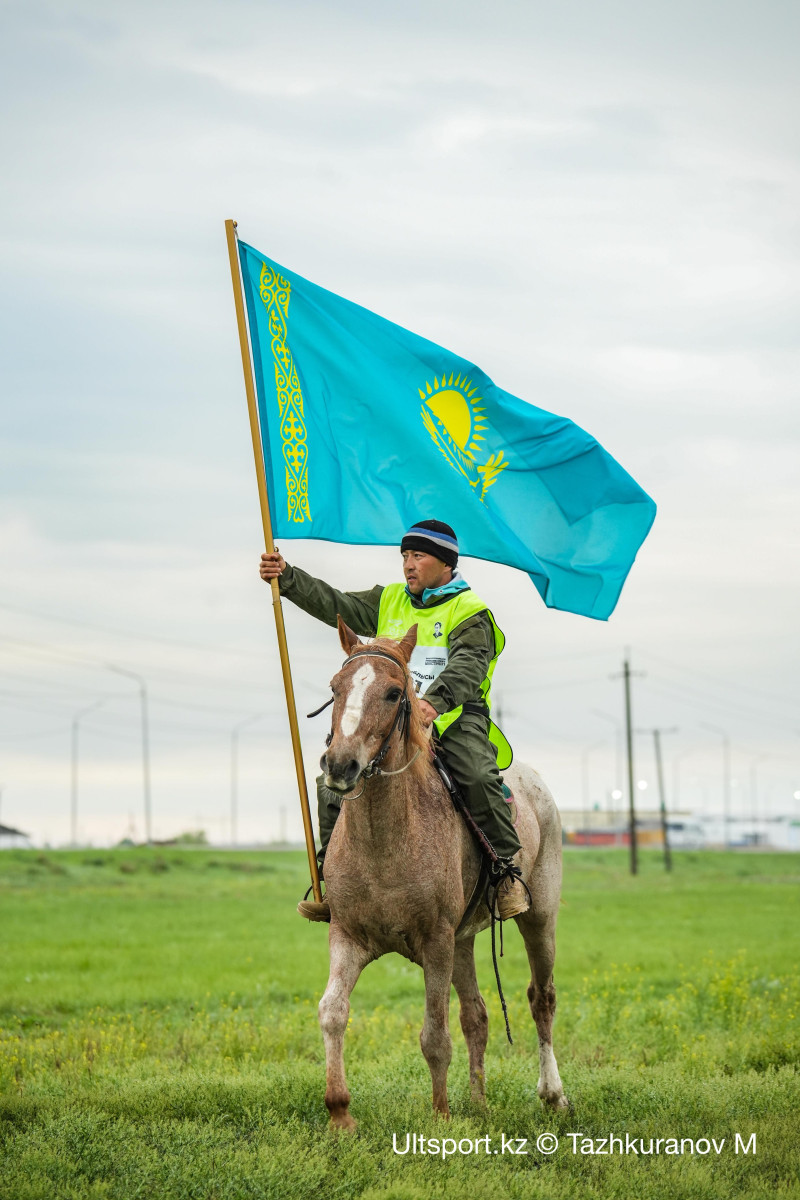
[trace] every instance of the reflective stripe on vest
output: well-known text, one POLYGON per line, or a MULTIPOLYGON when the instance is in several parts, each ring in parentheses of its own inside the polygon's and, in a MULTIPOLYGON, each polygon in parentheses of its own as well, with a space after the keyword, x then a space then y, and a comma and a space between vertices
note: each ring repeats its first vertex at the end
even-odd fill
MULTIPOLYGON (((402 583, 386 585, 381 595, 376 636, 400 640, 412 625, 417 624, 417 643, 409 664, 410 671, 417 684, 418 695, 423 695, 446 666, 449 658, 449 637, 451 632, 471 616, 486 612, 494 632, 495 652, 486 675, 480 686, 480 698, 490 708, 491 681, 497 660, 504 647, 505 639, 488 607, 470 590, 458 592, 444 603, 427 608, 414 608, 402 583)), ((498 728, 489 721, 488 736, 498 750, 498 766, 503 769, 510 765, 512 754, 509 744, 498 728)), ((440 735, 462 715, 460 706, 439 716, 434 723, 440 735)))

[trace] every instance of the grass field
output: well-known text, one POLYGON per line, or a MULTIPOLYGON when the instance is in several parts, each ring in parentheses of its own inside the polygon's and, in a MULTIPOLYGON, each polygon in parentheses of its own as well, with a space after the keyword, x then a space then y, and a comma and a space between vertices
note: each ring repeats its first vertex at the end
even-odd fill
POLYGON ((301 854, 247 854, 165 850, 0 853, 2 944, 0 963, 0 1197, 16 1200, 139 1197, 411 1200, 594 1197, 798 1197, 800 979, 798 973, 800 856, 677 854, 674 875, 666 877, 655 854, 644 854, 641 875, 629 878, 623 851, 567 852, 556 978, 559 994, 554 1046, 572 1109, 554 1116, 536 1099, 537 1046, 524 995, 527 977, 520 938, 510 930, 502 972, 516 1044, 507 1046, 492 976, 488 936, 479 939, 479 977, 491 1020, 487 1069, 488 1113, 471 1107, 456 1004, 450 1009, 455 1051, 449 1078, 453 1120, 447 1125, 431 1117, 429 1074, 418 1047, 423 991, 419 969, 394 956, 369 966, 356 988, 345 1049, 357 1134, 330 1135, 324 1105, 324 1059, 315 1010, 327 976, 327 931, 294 915, 308 872, 301 854), (462 1154, 397 1154, 408 1134, 462 1140, 462 1154), (610 1137, 664 1141, 660 1153, 580 1153, 610 1137), (558 1135, 558 1150, 547 1156, 535 1146, 544 1131, 558 1135), (668 1139, 692 1139, 695 1153, 668 1154, 668 1139))

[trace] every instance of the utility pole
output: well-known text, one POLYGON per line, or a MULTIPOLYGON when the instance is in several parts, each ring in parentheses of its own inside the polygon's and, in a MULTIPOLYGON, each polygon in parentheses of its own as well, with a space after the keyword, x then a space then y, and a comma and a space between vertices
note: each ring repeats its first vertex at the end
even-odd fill
MULTIPOLYGON (((666 804, 660 736, 662 731, 655 728, 653 732, 660 802, 660 811, 664 851, 664 864, 667 871, 672 871, 671 851, 668 836, 666 804)), ((669 733, 678 732, 676 726, 662 732, 669 733)))
POLYGON ((661 824, 664 852, 664 863, 666 871, 672 871, 671 853, 669 844, 667 824, 662 761, 660 739, 660 731, 656 728, 653 732, 659 791, 661 824))
MULTIPOLYGON (((628 771, 629 809, 630 872, 635 875, 638 870, 635 805, 633 747, 633 734, 631 700, 631 678, 635 675, 643 675, 643 672, 632 672, 630 668, 630 651, 626 647, 622 675, 624 680, 628 771)), ((620 678, 620 675, 615 675, 610 678, 620 678)))
POLYGON ((625 697, 626 732, 628 767, 629 813, 630 873, 634 875, 638 873, 638 865, 636 829, 633 749, 633 738, 631 700, 631 674, 629 658, 629 651, 626 650, 623 669, 625 697))
POLYGON ((660 737, 662 733, 669 734, 679 732, 676 726, 663 731, 655 728, 650 731, 642 729, 636 731, 639 733, 652 732, 654 740, 654 746, 660 805, 660 818, 664 851, 665 870, 671 871, 672 867, 671 850, 669 844, 668 835, 663 766, 660 737))
MULTIPOLYGON (((630 668, 630 650, 626 647, 622 675, 624 680, 628 771, 629 813, 630 867, 630 873, 636 875, 638 868, 636 829, 635 802, 633 748, 633 734, 631 700, 631 678, 635 675, 642 676, 644 672, 632 672, 630 668)), ((610 678, 620 678, 619 674, 610 678)))

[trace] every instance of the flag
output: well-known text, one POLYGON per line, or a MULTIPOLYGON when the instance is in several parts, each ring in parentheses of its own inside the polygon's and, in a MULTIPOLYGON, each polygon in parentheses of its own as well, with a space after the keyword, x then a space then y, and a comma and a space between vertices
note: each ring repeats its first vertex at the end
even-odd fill
POLYGON ((461 554, 506 564, 526 572, 548 606, 605 620, 611 614, 637 552, 653 522, 656 505, 627 472, 591 436, 565 417, 557 416, 501 390, 477 365, 291 272, 242 242, 238 243, 250 331, 270 509, 276 538, 311 538, 351 544, 398 545, 405 530, 418 520, 435 517, 456 529, 461 554))

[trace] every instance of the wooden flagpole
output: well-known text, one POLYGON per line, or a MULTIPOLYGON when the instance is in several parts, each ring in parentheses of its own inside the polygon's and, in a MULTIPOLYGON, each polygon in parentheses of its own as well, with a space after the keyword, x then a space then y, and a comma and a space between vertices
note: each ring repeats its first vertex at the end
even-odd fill
MULTIPOLYGON (((225 224, 249 417, 266 551, 272 553, 275 551, 256 401, 237 246, 236 222, 228 219, 225 224)), ((273 578, 271 585, 278 642, 300 800, 314 899, 320 903, 322 897, 305 775, 288 650, 278 580, 273 578)))

